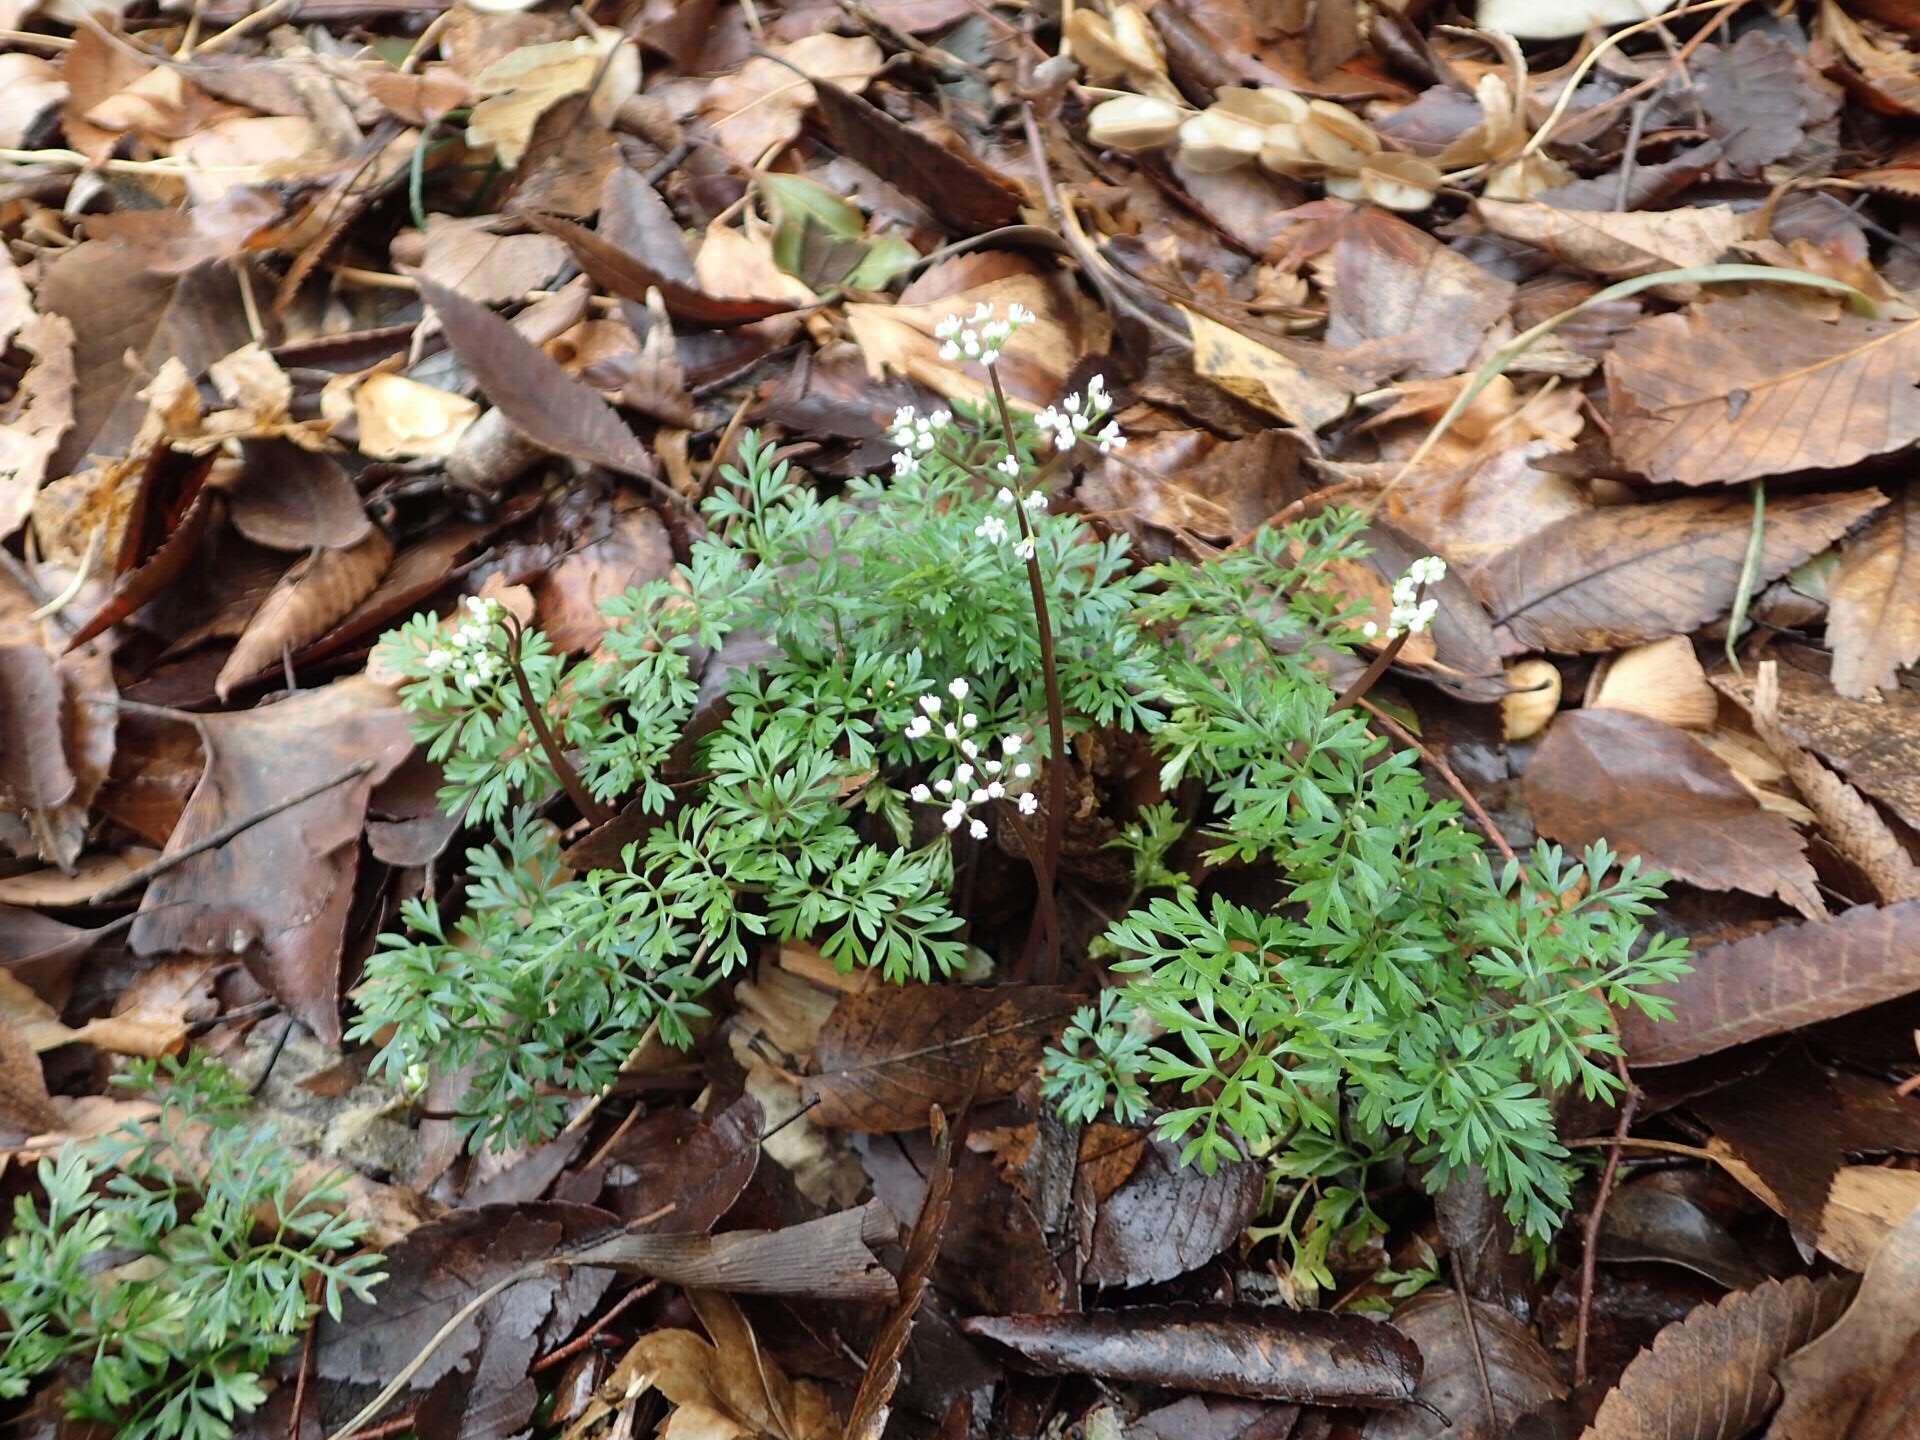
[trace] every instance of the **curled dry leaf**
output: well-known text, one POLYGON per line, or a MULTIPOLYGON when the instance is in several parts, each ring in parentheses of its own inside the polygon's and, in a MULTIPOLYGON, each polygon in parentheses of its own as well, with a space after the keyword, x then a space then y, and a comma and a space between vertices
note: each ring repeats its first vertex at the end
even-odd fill
POLYGON ((1712 727, 1718 713, 1718 700, 1688 636, 1674 636, 1632 648, 1614 657, 1595 687, 1589 708, 1627 711, 1686 730, 1704 731, 1712 727))
POLYGON ((398 375, 381 373, 369 376, 353 389, 353 409, 359 432, 358 447, 365 456, 376 459, 446 459, 480 413, 479 406, 468 398, 398 375))
POLYGON ((1453 1440, 1505 1440, 1515 1422, 1568 1393, 1552 1359, 1530 1329, 1503 1307, 1440 1290, 1419 1294, 1394 1312, 1393 1326, 1418 1346, 1424 1362, 1417 1396, 1423 1408, 1407 1407, 1370 1416, 1364 1433, 1367 1440, 1429 1440, 1444 1435, 1453 1440))
POLYGON ((421 248, 420 273, 482 304, 502 304, 520 301, 528 291, 543 288, 559 273, 569 257, 562 242, 543 234, 496 234, 497 217, 485 216, 461 219, 432 215, 421 248))
MULTIPOLYGON (((1565 653, 1603 650, 1690 631, 1727 613, 1735 597, 1752 527, 1752 504, 1745 496, 1702 496, 1662 502, 1607 507, 1559 520, 1490 563, 1475 581, 1499 625, 1511 634, 1510 650, 1546 649, 1565 653)), ((1777 496, 1769 505, 1757 580, 1769 582, 1821 551, 1886 501, 1877 491, 1777 496)))
POLYGON ((924 1127, 929 1103, 956 1111, 1006 1097, 1031 1078, 1043 1053, 1071 1017, 1077 1001, 1060 987, 923 985, 909 988, 875 987, 844 997, 835 1007, 815 1046, 816 1075, 805 1083, 809 1100, 818 1101, 817 1120, 827 1126, 870 1132, 912 1130, 924 1127))
POLYGON ((1045 1374, 1077 1374, 1242 1397, 1373 1408, 1402 1404, 1414 1396, 1422 1374, 1421 1352, 1413 1342, 1388 1324, 1353 1315, 1260 1308, 1157 1306, 1118 1309, 1081 1314, 981 1316, 961 1322, 967 1333, 1008 1347, 1031 1368, 1045 1374))
POLYGON ((1705 888, 1779 896, 1804 914, 1823 918, 1826 913, 1802 840, 1787 821, 1763 810, 1718 757, 1685 731, 1627 711, 1587 710, 1559 714, 1535 755, 1523 782, 1541 834, 1578 848, 1603 839, 1623 853, 1643 858, 1649 866, 1705 888))
POLYGON ((1621 1017, 1622 1038, 1634 1067, 1674 1064, 1834 1018, 1920 990, 1920 900, 1888 906, 1856 906, 1825 922, 1784 922, 1761 934, 1695 954, 1692 971, 1660 992, 1674 1007, 1675 1019, 1658 1024, 1630 1011, 1621 1017))
POLYGON ((1780 1389, 1773 1376, 1780 1362, 1834 1325, 1853 1289, 1849 1281, 1830 1278, 1818 1281, 1797 1276, 1785 1281, 1771 1280, 1751 1290, 1732 1293, 1716 1304, 1696 1307, 1682 1322, 1666 1327, 1628 1367, 1615 1390, 1607 1396, 1581 1440, 1736 1440, 1751 1433, 1780 1399, 1780 1389))
POLYGON ((53 657, 37 644, 0 645, 0 808, 39 813, 61 804, 74 792, 76 781, 63 745, 63 690, 53 657))
POLYGON ((1920 320, 1867 319, 1847 311, 1828 316, 1774 294, 1757 292, 1699 303, 1684 312, 1649 317, 1622 336, 1606 361, 1615 453, 1624 463, 1658 481, 1695 485, 1736 482, 1802 470, 1840 468, 1920 439, 1920 320))
POLYGON ((37 489, 48 475, 50 460, 74 421, 75 337, 71 323, 61 315, 33 315, 13 333, 11 341, 34 358, 12 395, 0 404, 0 540, 10 536, 33 511, 37 489))
POLYGON ((1853 699, 1874 699, 1895 685, 1896 671, 1920 658, 1920 489, 1906 485, 1863 532, 1843 545, 1839 569, 1829 588, 1828 642, 1834 653, 1832 684, 1841 695, 1853 699))
POLYGON ((224 701, 234 686, 276 665, 284 654, 294 652, 322 634, 372 592, 393 562, 393 544, 384 531, 374 526, 361 541, 346 548, 321 550, 294 565, 269 593, 240 636, 215 681, 215 693, 224 701))
POLYGON ((1558 668, 1549 661, 1535 658, 1518 661, 1506 668, 1506 680, 1509 688, 1501 703, 1503 737, 1509 742, 1530 739, 1546 728, 1558 711, 1563 689, 1563 682, 1558 668))
POLYGON ((1502 31, 1521 39, 1549 40, 1579 36, 1596 27, 1615 26, 1640 21, 1674 8, 1681 0, 1480 0, 1476 12, 1476 23, 1483 29, 1502 31))
POLYGON ((1233 395, 1303 429, 1315 430, 1347 413, 1355 388, 1336 366, 1305 347, 1290 346, 1284 351, 1260 342, 1189 308, 1182 307, 1193 341, 1193 364, 1196 373, 1233 395))

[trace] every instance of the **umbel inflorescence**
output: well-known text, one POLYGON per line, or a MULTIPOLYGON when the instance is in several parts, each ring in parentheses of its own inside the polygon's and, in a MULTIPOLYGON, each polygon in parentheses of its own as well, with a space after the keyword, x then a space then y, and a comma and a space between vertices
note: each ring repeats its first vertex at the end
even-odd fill
POLYGON ((1051 1059, 1046 1091, 1074 1118, 1147 1116, 1201 1165, 1258 1155, 1290 1177, 1348 1176, 1385 1162, 1414 1164, 1430 1186, 1477 1165, 1529 1233, 1547 1235, 1568 1206, 1571 1169, 1548 1110, 1552 1089, 1615 1090, 1613 1005, 1661 1013, 1653 988, 1684 970, 1684 945, 1643 931, 1659 881, 1597 848, 1578 864, 1548 848, 1496 871, 1478 839, 1328 679, 1356 649, 1428 627, 1445 567, 1430 557, 1401 576, 1385 626, 1360 615, 1329 577, 1360 552, 1361 516, 1337 510, 1258 534, 1217 560, 1141 565, 1128 542, 1051 503, 1071 464, 1124 444, 1101 381, 1035 414, 1009 404, 994 364, 1030 316, 1018 308, 950 317, 937 330, 951 357, 985 366, 990 402, 894 416, 892 473, 823 496, 751 433, 702 509, 709 527, 675 575, 608 603, 608 633, 596 653, 570 663, 490 609, 415 618, 384 644, 455 814, 481 829, 460 894, 419 896, 369 964, 355 1035, 385 1039, 379 1066, 392 1077, 473 1067, 461 1113, 476 1145, 550 1136, 579 1101, 606 1088, 643 1035, 691 1044, 707 990, 773 938, 808 937, 835 963, 912 984, 955 972, 965 960, 968 917, 954 908, 953 873, 963 847, 994 845, 1033 864, 1046 907, 1077 745, 1103 730, 1143 736, 1170 804, 1119 816, 1137 863, 1134 894, 1101 943, 1120 982, 1077 1020, 1051 1059), (582 800, 627 804, 649 823, 612 867, 573 874, 563 863, 549 803, 576 786, 582 800), (1233 904, 1173 868, 1176 847, 1215 867, 1256 866, 1273 877, 1269 908, 1233 904), (768 659, 731 668, 708 659, 742 634, 766 641, 768 659), (698 674, 722 693, 702 708, 698 674))

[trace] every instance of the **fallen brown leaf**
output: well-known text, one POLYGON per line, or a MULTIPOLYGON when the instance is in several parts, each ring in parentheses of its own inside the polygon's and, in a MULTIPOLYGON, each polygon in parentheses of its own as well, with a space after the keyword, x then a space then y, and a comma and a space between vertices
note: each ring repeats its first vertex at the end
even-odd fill
POLYGON ((1210 1175, 1197 1166, 1180 1164, 1178 1144, 1149 1139, 1144 1155, 1122 1184, 1100 1203, 1081 1277, 1082 1283, 1124 1287, 1161 1283, 1201 1267, 1232 1246, 1258 1212, 1264 1189, 1260 1166, 1252 1161, 1221 1166, 1210 1175))
POLYGON ((980 1316, 961 1322, 966 1333, 1004 1345, 1041 1374, 1078 1374, 1228 1395, 1372 1408, 1402 1404, 1415 1395, 1422 1371, 1421 1353, 1412 1341, 1384 1322, 1321 1311, 1171 1306, 1126 1308, 1081 1314, 980 1316))
POLYGON ((1889 906, 1856 906, 1825 922, 1782 922, 1764 933, 1696 953, 1691 973, 1661 990, 1676 1012, 1673 1021, 1655 1023, 1631 1011, 1621 1017, 1622 1037, 1633 1066, 1674 1064, 1841 1016, 1920 989, 1920 900, 1889 906))
POLYGON ((1911 484, 1896 491, 1890 504, 1857 536, 1843 544, 1839 569, 1829 587, 1828 642, 1834 653, 1833 686, 1843 697, 1872 700, 1895 685, 1896 671, 1920 658, 1920 493, 1911 484))
POLYGON ((1745 235, 1746 221, 1729 206, 1704 206, 1661 211, 1613 211, 1564 209, 1544 203, 1484 200, 1475 205, 1474 214, 1495 234, 1534 245, 1574 268, 1615 280, 1667 270, 1707 265, 1715 261, 1745 235))
POLYGON ((356 544, 340 549, 322 549, 294 565, 269 593, 236 642, 214 683, 215 692, 223 701, 235 686, 275 666, 281 659, 322 634, 372 592, 393 562, 393 544, 384 531, 375 526, 356 544))
POLYGON ((1871 320, 1846 312, 1829 317, 1773 294, 1755 293, 1700 302, 1685 312, 1648 317, 1622 336, 1606 360, 1615 452, 1622 462, 1658 481, 1695 485, 1728 483, 1811 469, 1837 469, 1920 439, 1920 393, 1911 379, 1920 365, 1920 320, 1871 320))
POLYGON ((1334 284, 1326 332, 1328 345, 1345 348, 1371 342, 1403 358, 1404 372, 1423 377, 1450 376, 1467 368, 1489 330, 1507 315, 1516 288, 1387 210, 1364 206, 1341 225, 1332 253, 1334 284))
MULTIPOLYGON (((1569 652, 1605 650, 1690 631, 1726 613, 1733 603, 1752 528, 1752 503, 1743 496, 1704 496, 1634 505, 1609 506, 1555 522, 1490 563, 1475 581, 1498 625, 1511 634, 1510 654, 1535 649, 1569 652)), ((1815 555, 1885 502, 1879 492, 1871 491, 1779 496, 1769 504, 1758 580, 1768 582, 1815 555)))
POLYGON ((1368 1417, 1365 1440, 1427 1440, 1444 1434, 1454 1440, 1503 1440, 1519 1420, 1568 1392, 1554 1363, 1531 1329, 1502 1307, 1439 1290, 1418 1295, 1394 1311, 1393 1326, 1417 1345, 1424 1361, 1417 1398, 1433 1409, 1409 1406, 1368 1417))
POLYGON ((1603 1404, 1581 1440, 1734 1440, 1749 1434, 1778 1402, 1781 1393, 1773 1372, 1783 1359, 1831 1327, 1850 1297, 1851 1287, 1845 1280, 1795 1278, 1770 1281, 1752 1290, 1732 1293, 1715 1305, 1700 1305, 1681 1322, 1662 1329, 1651 1348, 1637 1356, 1603 1404))
POLYGON ((1763 810, 1722 761, 1689 733, 1643 715, 1618 710, 1579 710, 1558 714, 1524 775, 1525 792, 1541 833, 1577 849, 1602 839, 1621 852, 1703 888, 1779 896, 1807 916, 1822 917, 1827 913, 1801 838, 1787 820, 1763 810))
POLYGON ((1920 1329, 1920 1210, 1919 1206, 1888 1237, 1867 1268, 1851 1307, 1830 1328, 1784 1360, 1777 1373, 1784 1397, 1767 1435, 1769 1440, 1844 1440, 1855 1418, 1920 1329))
POLYGON ((370 526, 357 490, 337 459, 278 439, 243 441, 244 466, 228 486, 229 515, 236 530, 255 543, 287 551, 350 547, 366 537, 370 526))
POLYGON ((709 84, 699 106, 726 153, 743 166, 756 168, 800 135, 804 113, 815 105, 818 92, 808 77, 833 82, 851 92, 860 92, 880 69, 885 56, 870 36, 844 37, 823 32, 769 50, 771 57, 754 57, 735 74, 719 77, 709 84))

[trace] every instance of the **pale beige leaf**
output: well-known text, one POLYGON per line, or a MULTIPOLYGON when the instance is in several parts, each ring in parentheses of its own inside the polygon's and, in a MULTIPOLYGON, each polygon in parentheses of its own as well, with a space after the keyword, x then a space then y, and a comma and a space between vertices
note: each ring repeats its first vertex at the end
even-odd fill
POLYGON ((885 60, 879 45, 870 36, 844 37, 821 32, 770 50, 779 60, 758 55, 734 73, 711 81, 699 106, 726 153, 743 166, 758 166, 769 151, 780 149, 798 137, 804 113, 816 103, 816 92, 806 76, 827 80, 852 93, 862 92, 885 60))
POLYGON ((1314 430, 1346 414, 1353 392, 1327 374, 1182 306, 1194 341, 1193 361, 1196 372, 1235 396, 1293 424, 1314 430))
POLYGON ((29 317, 13 336, 16 344, 35 358, 11 397, 0 405, 0 540, 12 534, 33 511, 36 494, 59 443, 74 421, 74 329, 64 316, 49 314, 29 317))
POLYGON ((1605 363, 1618 459, 1654 480, 1692 485, 1732 483, 1805 470, 1844 467, 1920 440, 1920 320, 1869 320, 1845 311, 1831 316, 1757 290, 1645 319, 1621 337, 1605 363))
POLYGON ((1491 232, 1538 247, 1571 266, 1611 280, 1714 263, 1743 236, 1746 221, 1729 206, 1709 206, 1660 211, 1592 211, 1563 209, 1539 202, 1481 201, 1474 212, 1491 232))
POLYGON ((1627 650, 1614 658, 1596 684, 1590 707, 1627 710, 1688 730, 1703 731, 1711 727, 1717 715, 1718 701, 1688 636, 1672 636, 1627 650))
POLYGON ((1777 1375, 1786 1394, 1768 1432, 1768 1440, 1843 1440, 1859 1410, 1866 1404, 1920 1328, 1920 1211, 1918 1207, 1892 1232, 1868 1266, 1853 1304, 1825 1334, 1785 1360, 1777 1375))
POLYGON ((0 147, 20 148, 42 116, 67 99, 68 87, 57 67, 44 58, 21 51, 0 55, 0 147))
POLYGON ((0 1015, 0 1128, 27 1136, 59 1129, 60 1116, 49 1095, 37 1053, 18 1027, 4 1015, 0 1015))
POLYGON ((493 61, 472 78, 472 93, 482 99, 471 109, 467 126, 467 143, 476 148, 491 147, 503 166, 513 168, 522 160, 541 116, 559 100, 592 89, 589 100, 594 119, 605 124, 621 104, 638 92, 640 64, 637 50, 618 29, 588 25, 592 33, 565 40, 523 46, 493 61))
POLYGON ((1910 485, 1895 495, 1890 504, 1863 532, 1843 545, 1839 569, 1829 588, 1828 641, 1834 653, 1832 681, 1839 694, 1854 699, 1874 699, 1895 685, 1896 671, 1920 658, 1920 494, 1910 485))
POLYGON ((359 426, 359 449, 371 459, 419 458, 444 460, 480 413, 480 406, 470 399, 396 375, 378 374, 368 377, 353 393, 353 410, 359 426))
POLYGON ((1596 27, 1614 26, 1640 21, 1675 7, 1681 0, 1480 0, 1476 13, 1476 23, 1485 30, 1501 31, 1522 39, 1550 40, 1579 36, 1596 27))
POLYGON ((563 242, 544 234, 499 235, 491 232, 498 219, 490 216, 461 219, 436 214, 429 217, 420 266, 424 275, 483 304, 519 303, 528 291, 544 288, 567 265, 568 252, 563 242))
POLYGON ((216 693, 223 701, 235 685, 272 667, 285 654, 322 634, 374 589, 393 561, 393 544, 384 531, 375 525, 362 540, 349 547, 319 551, 294 565, 269 593, 236 642, 215 682, 216 693))
POLYGON ((728 225, 716 223, 708 228, 694 261, 695 278, 709 295, 779 300, 804 305, 813 304, 817 296, 804 282, 780 269, 773 258, 769 237, 749 235, 728 225))

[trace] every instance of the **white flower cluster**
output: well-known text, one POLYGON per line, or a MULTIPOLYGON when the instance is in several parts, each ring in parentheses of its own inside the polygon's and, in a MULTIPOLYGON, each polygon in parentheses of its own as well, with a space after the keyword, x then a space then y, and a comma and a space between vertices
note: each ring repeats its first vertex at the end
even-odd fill
MULTIPOLYGON (((937 723, 944 738, 954 746, 959 760, 950 776, 912 787, 910 797, 917 803, 945 802, 942 820, 949 832, 955 830, 966 820, 973 839, 984 839, 989 832, 986 823, 977 816, 968 821, 968 810, 1008 796, 1010 788, 1030 780, 1033 766, 1015 758, 1024 746, 1021 737, 1009 734, 995 743, 977 738, 978 716, 963 707, 971 688, 967 680, 957 677, 946 687, 955 704, 957 719, 940 719, 946 704, 939 695, 922 696, 918 703, 922 713, 911 720, 902 733, 914 741, 931 735, 937 723)), ((1022 792, 1016 802, 1021 813, 1029 816, 1039 808, 1036 795, 1022 792)))
POLYGON ((935 326, 934 335, 943 342, 938 353, 941 359, 950 362, 963 358, 990 365, 997 361, 1006 342, 1019 328, 1037 319, 1036 313, 1018 302, 1010 304, 1005 318, 997 318, 996 306, 982 301, 964 320, 958 313, 948 315, 935 326))
MULTIPOLYGON (((1414 561, 1394 585, 1392 594, 1393 604, 1385 636, 1390 641, 1404 634, 1418 634, 1429 628, 1438 608, 1438 601, 1432 598, 1420 599, 1422 587, 1440 582, 1446 576, 1446 564, 1439 556, 1428 556, 1414 561)), ((1362 632, 1369 640, 1377 637, 1380 629, 1372 620, 1362 625, 1362 632)))
MULTIPOLYGON (((999 515, 990 514, 975 528, 974 535, 995 545, 1004 544, 1016 529, 999 515)), ((1001 486, 996 494, 996 503, 1003 507, 1023 506, 1029 511, 1045 511, 1048 502, 1045 494, 1036 490, 1021 500, 1010 487, 1001 486)), ((1023 560, 1030 558, 1034 551, 1034 542, 1030 536, 1023 535, 1014 542, 1015 554, 1023 560)), ((1017 474, 1017 462, 1013 469, 1017 474)))
POLYGON ((1066 397, 1059 408, 1049 407, 1035 414, 1035 422, 1043 432, 1052 431, 1054 447, 1061 453, 1071 451, 1080 440, 1091 437, 1103 454, 1125 446, 1126 440, 1115 423, 1110 421, 1098 431, 1094 429, 1111 409, 1111 396, 1107 393, 1103 376, 1096 375, 1090 380, 1085 396, 1071 395, 1066 397))
POLYGON ((474 683, 493 681, 504 670, 504 662, 490 647, 492 632, 501 612, 499 601, 470 595, 463 603, 469 617, 453 627, 447 636, 448 645, 436 645, 424 656, 423 665, 429 673, 447 672, 461 689, 470 689, 474 683))
POLYGON ((890 440, 901 448, 892 456, 895 476, 903 478, 917 474, 920 466, 920 456, 933 451, 939 433, 952 423, 952 412, 942 409, 920 417, 911 405, 898 408, 888 431, 890 440))

